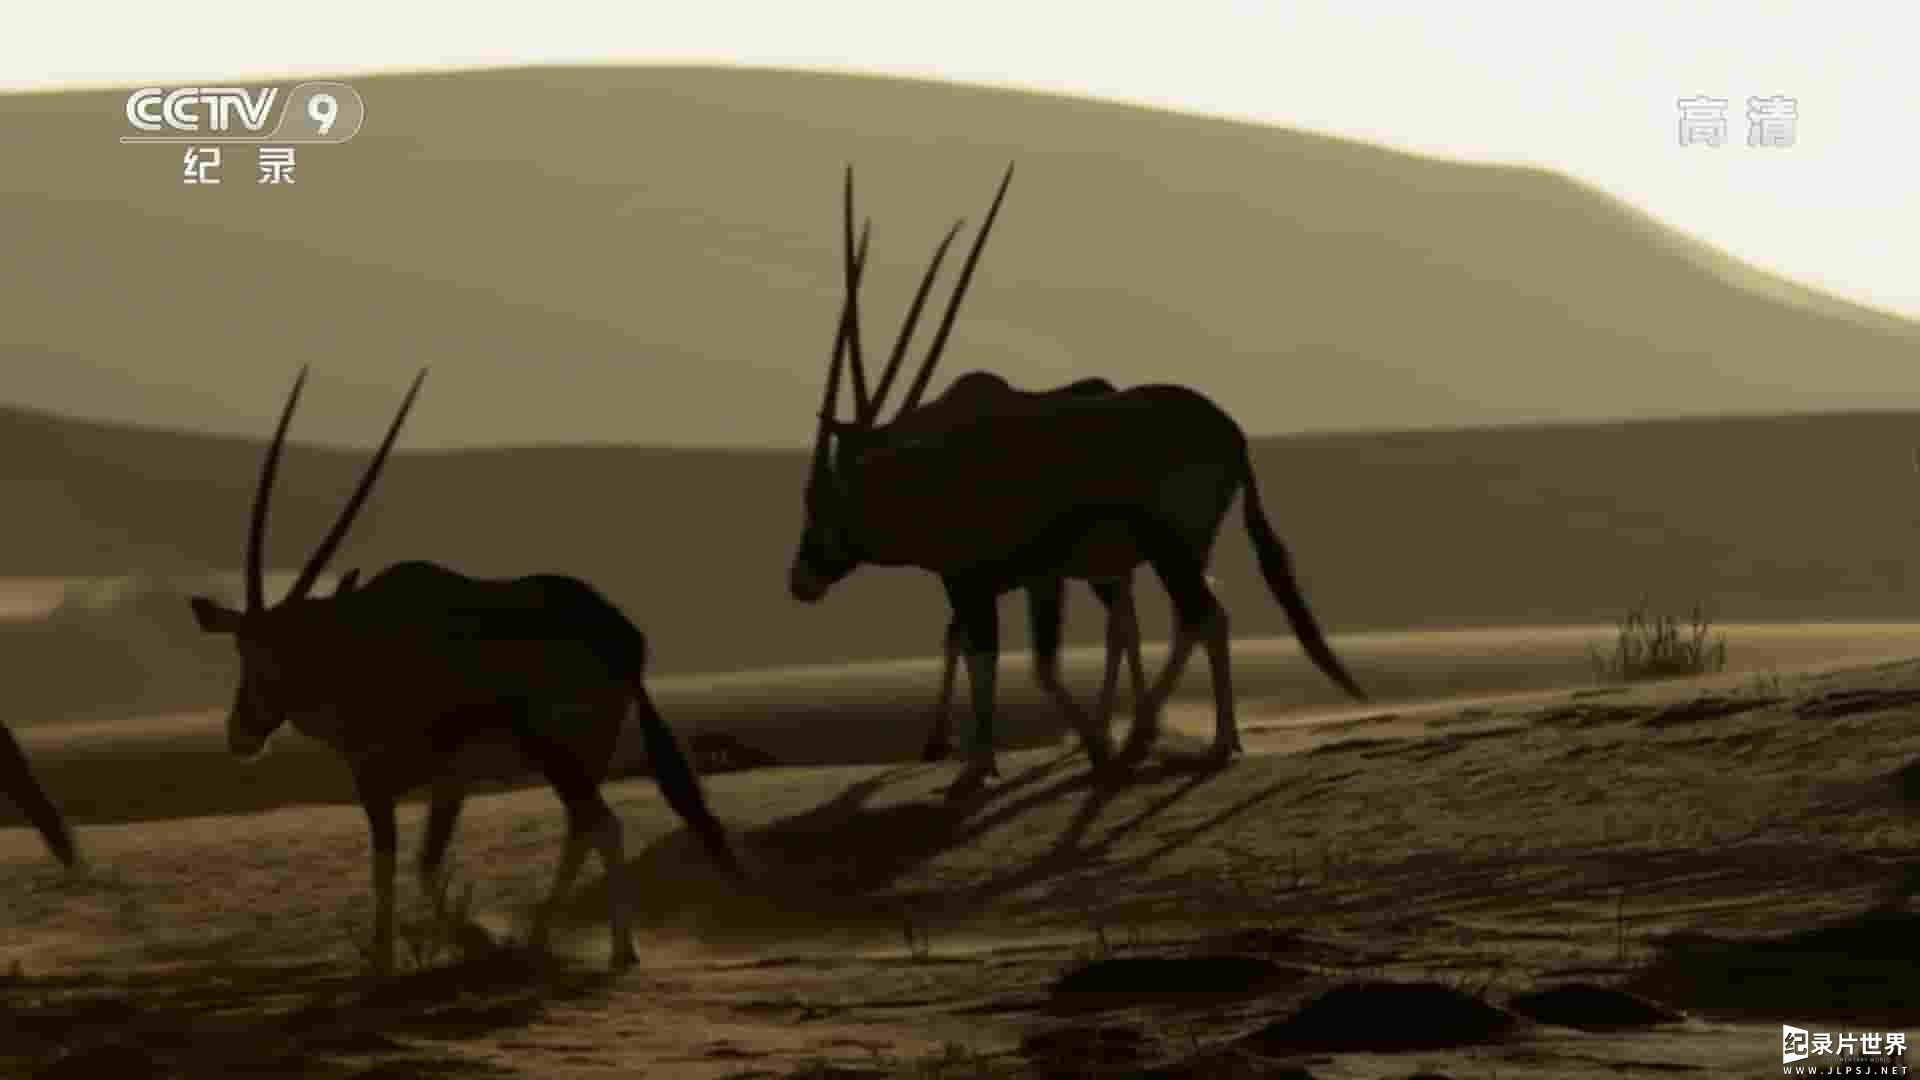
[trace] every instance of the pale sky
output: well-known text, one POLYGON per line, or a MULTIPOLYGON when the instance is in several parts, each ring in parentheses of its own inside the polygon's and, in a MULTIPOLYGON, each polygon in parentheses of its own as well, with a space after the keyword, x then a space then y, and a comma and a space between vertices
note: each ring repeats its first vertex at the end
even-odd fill
POLYGON ((1652 0, 1598 4, 1499 2, 1230 2, 1226 0, 953 0, 941 4, 855 0, 690 0, 684 3, 553 0, 531 3, 346 0, 294 5, 202 0, 175 8, 146 1, 35 4, 32 18, 12 18, 0 38, 0 89, 184 83, 423 68, 585 63, 722 63, 885 72, 1067 92, 1255 119, 1463 159, 1534 162, 1578 176, 1751 263, 1851 299, 1920 319, 1920 154, 1920 9, 1914 5, 1652 0), (1793 97, 1800 112, 1793 149, 1747 147, 1748 96, 1793 97), (1728 99, 1728 143, 1718 148, 1679 146, 1677 98, 1697 95, 1728 99))

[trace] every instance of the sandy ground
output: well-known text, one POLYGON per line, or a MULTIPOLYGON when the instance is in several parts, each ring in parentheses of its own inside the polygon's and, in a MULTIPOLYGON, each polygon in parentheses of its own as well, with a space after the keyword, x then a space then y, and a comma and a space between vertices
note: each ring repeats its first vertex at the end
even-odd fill
MULTIPOLYGON (((642 894, 641 967, 606 978, 603 883, 589 879, 570 904, 577 924, 552 962, 528 966, 513 952, 478 953, 368 987, 354 945, 369 923, 364 818, 326 791, 344 777, 293 738, 251 769, 220 760, 209 715, 30 729, 23 741, 80 826, 91 869, 64 878, 23 828, 0 828, 0 1067, 25 1075, 60 1059, 130 1075, 784 1076, 825 1061, 852 1075, 1028 1075, 1049 1032, 1106 1031, 1121 1076, 1180 1062, 1178 1075, 1405 1077, 1427 1068, 1457 1077, 1771 1074, 1783 1022, 1818 1031, 1920 1031, 1919 933, 1905 915, 1860 916, 1906 879, 1918 832, 1908 763, 1920 755, 1920 626, 1731 627, 1726 674, 1629 689, 1591 687, 1592 629, 1361 636, 1338 641, 1379 701, 1331 708, 1283 642, 1239 647, 1248 755, 1213 773, 1157 758, 1122 782, 1094 782, 1080 757, 1036 725, 984 797, 958 804, 942 797, 952 765, 824 763, 919 744, 935 668, 926 664, 663 682, 660 696, 686 728, 764 739, 770 702, 824 700, 805 735, 817 763, 709 776, 710 794, 756 868, 754 889, 738 893, 710 871, 644 778, 610 783, 642 894), (1278 1040, 1268 1025, 1312 1012, 1320 994, 1385 981, 1418 982, 1489 1009, 1519 1010, 1527 992, 1572 982, 1628 989, 1685 1013, 1678 1022, 1601 1033, 1543 1021, 1494 1039, 1462 1030, 1425 1049, 1396 1048, 1396 1011, 1374 1004, 1360 1044, 1278 1040), (1056 993, 1056 979, 1088 964, 1109 979, 1094 998, 1056 993), (1151 957, 1172 964, 1133 987, 1125 962, 1151 957), (1223 956, 1265 972, 1254 987, 1221 967, 1223 956), (303 801, 294 774, 324 774, 303 801)), ((562 818, 544 790, 477 796, 463 818, 455 855, 476 924, 503 940, 547 884, 562 818)), ((1212 728, 1198 668, 1170 716, 1169 750, 1197 746, 1212 728)), ((1080 1053, 1039 1075, 1094 1075, 1080 1053)), ((403 809, 403 859, 411 852, 421 810, 403 809)))

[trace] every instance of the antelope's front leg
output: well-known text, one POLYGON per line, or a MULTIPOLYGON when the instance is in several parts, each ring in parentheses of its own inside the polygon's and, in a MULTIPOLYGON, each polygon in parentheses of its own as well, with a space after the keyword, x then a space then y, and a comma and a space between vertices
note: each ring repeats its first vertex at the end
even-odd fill
POLYGON ((1138 627, 1133 606, 1131 580, 1130 576, 1109 582, 1094 582, 1091 586, 1107 610, 1102 680, 1091 725, 1101 738, 1104 754, 1090 763, 1100 769, 1112 758, 1111 737, 1111 718, 1117 694, 1119 668, 1123 658, 1131 663, 1133 695, 1136 702, 1146 695, 1145 680, 1139 657, 1138 627))
POLYGON ((953 690, 957 668, 962 650, 964 636, 958 620, 950 621, 943 640, 943 674, 932 727, 921 757, 927 762, 941 762, 951 751, 951 719, 953 690))
POLYGON ((375 918, 370 965, 377 976, 392 974, 395 943, 395 887, 397 848, 397 831, 394 796, 385 786, 356 772, 355 785, 370 827, 375 918))
MULTIPOLYGON (((1099 769, 1111 756, 1110 738, 1104 723, 1081 707, 1063 681, 1060 669, 1061 634, 1064 618, 1066 579, 1056 577, 1027 584, 1034 678, 1045 694, 1066 717, 1077 734, 1092 767, 1099 769)), ((1107 599, 1098 582, 1092 584, 1104 603, 1107 599)))
POLYGON ((994 744, 994 715, 998 649, 997 598, 990 590, 958 589, 953 597, 953 607, 966 639, 966 663, 970 685, 973 722, 966 730, 961 749, 966 763, 948 793, 950 798, 966 797, 980 790, 989 779, 998 775, 994 744))
POLYGON ((462 777, 450 774, 435 781, 432 790, 429 813, 416 868, 421 890, 432 905, 436 916, 444 920, 450 915, 446 907, 447 871, 445 860, 464 802, 466 787, 462 777))
POLYGON ((1152 697, 1141 651, 1141 634, 1130 580, 1123 580, 1116 589, 1109 607, 1107 638, 1107 666, 1102 689, 1102 712, 1109 712, 1117 695, 1118 668, 1124 659, 1128 669, 1131 697, 1136 710, 1127 741, 1130 747, 1140 743, 1150 744, 1153 737, 1141 724, 1151 724, 1151 717, 1144 721, 1138 712, 1140 705, 1152 697))

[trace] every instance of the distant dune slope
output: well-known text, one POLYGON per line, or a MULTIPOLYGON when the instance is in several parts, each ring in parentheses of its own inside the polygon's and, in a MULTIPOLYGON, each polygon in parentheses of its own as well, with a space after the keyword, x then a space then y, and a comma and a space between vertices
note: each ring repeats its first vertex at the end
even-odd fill
POLYGON ((701 68, 582 68, 357 78, 370 120, 350 145, 302 147, 294 187, 256 185, 251 151, 230 147, 220 188, 182 185, 179 147, 122 145, 125 91, 0 96, 0 229, 9 253, 0 263, 0 400, 83 415, 229 433, 258 432, 297 362, 321 366, 304 432, 319 441, 369 441, 392 391, 419 362, 437 369, 411 438, 416 447, 518 443, 798 446, 806 436, 837 292, 835 201, 843 163, 857 162, 875 231, 872 333, 887 332, 932 244, 953 216, 978 215, 1004 162, 1018 160, 1020 174, 954 345, 951 370, 988 365, 1033 386, 1100 373, 1125 384, 1179 378, 1221 398, 1253 432, 1474 426, 1532 419, 1899 407, 1912 401, 1915 326, 1825 297, 1733 261, 1593 189, 1545 171, 1448 163, 1300 132, 1075 99, 875 77, 701 68))
MULTIPOLYGON (((1909 463, 1920 415, 1866 414, 1261 439, 1254 454, 1269 512, 1292 547, 1311 600, 1331 631, 1606 621, 1643 596, 1671 611, 1701 599, 1727 619, 1911 619, 1920 608, 1920 482, 1909 463)), ((933 654, 946 616, 936 580, 920 571, 862 570, 816 609, 792 601, 783 580, 800 522, 801 453, 626 448, 557 448, 398 454, 337 568, 429 556, 483 576, 560 569, 595 580, 650 633, 661 672, 723 670, 933 654)), ((0 577, 193 571, 238 565, 260 449, 258 442, 104 426, 0 409, 0 459, 18 463, 0 541, 0 577)), ((294 446, 286 457, 270 542, 276 565, 302 560, 355 481, 361 455, 294 446)), ((1215 568, 1240 635, 1286 634, 1283 617, 1264 591, 1236 511, 1218 546, 1215 568)), ((1096 602, 1081 588, 1068 600, 1071 639, 1097 642, 1096 602)), ((1167 616, 1157 582, 1142 574, 1148 634, 1163 635, 1167 616)), ((1024 647, 1024 608, 1003 605, 1007 647, 1024 647)), ((183 607, 177 631, 193 633, 183 607)))

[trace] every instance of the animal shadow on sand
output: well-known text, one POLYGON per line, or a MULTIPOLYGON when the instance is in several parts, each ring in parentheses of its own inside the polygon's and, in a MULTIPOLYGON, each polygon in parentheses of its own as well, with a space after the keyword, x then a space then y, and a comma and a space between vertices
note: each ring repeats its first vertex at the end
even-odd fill
MULTIPOLYGON (((767 944, 833 928, 897 929, 904 911, 919 917, 974 910, 994 898, 1055 879, 1077 877, 1084 890, 1087 874, 1126 876, 1279 793, 1281 784, 1237 803, 1197 825, 1180 829, 1144 855, 1115 864, 1107 859, 1117 846, 1220 774, 1217 770, 1196 771, 1184 760, 1149 762, 1126 774, 1091 773, 1074 750, 1025 768, 972 799, 904 798, 890 791, 941 767, 920 765, 897 768, 860 780, 819 806, 737 835, 755 875, 744 890, 704 867, 705 859, 682 829, 657 840, 630 860, 625 871, 638 890, 635 915, 644 925, 669 926, 712 943, 767 944), (955 888, 894 889, 899 879, 946 852, 991 843, 989 835, 1030 814, 1077 795, 1083 799, 1049 849, 1028 861, 955 888), (1123 793, 1149 791, 1146 804, 1111 824, 1090 844, 1087 837, 1123 793)), ((566 906, 569 921, 599 918, 605 903, 604 878, 579 891, 566 906)))
POLYGON ((379 981, 355 974, 336 960, 297 964, 249 964, 220 960, 222 945, 212 944, 165 971, 67 977, 0 977, 0 1075, 44 1077, 197 1078, 218 1075, 373 1079, 384 1076, 485 1077, 516 1075, 480 1062, 458 1060, 432 1046, 526 1025, 551 1002, 590 1000, 604 991, 608 975, 568 970, 522 950, 504 948, 379 981))
POLYGON ((1773 937, 1725 937, 1700 933, 1673 934, 1656 942, 1656 960, 1629 981, 1629 989, 1678 1006, 1707 1014, 1777 1021, 1782 1015, 1863 1024, 1913 1025, 1920 1022, 1920 914, 1891 907, 1879 907, 1835 922, 1773 937))

